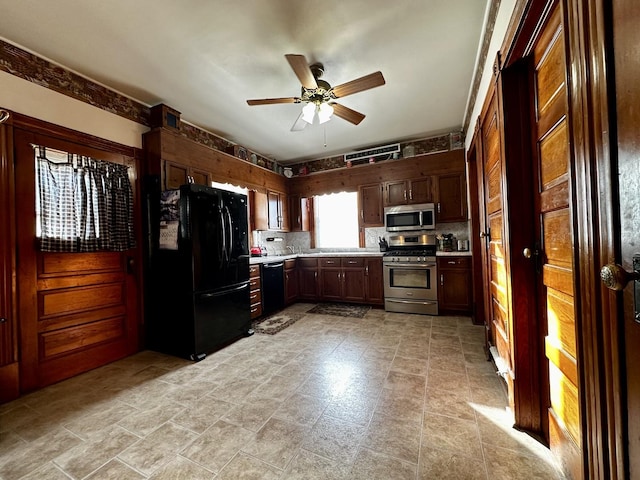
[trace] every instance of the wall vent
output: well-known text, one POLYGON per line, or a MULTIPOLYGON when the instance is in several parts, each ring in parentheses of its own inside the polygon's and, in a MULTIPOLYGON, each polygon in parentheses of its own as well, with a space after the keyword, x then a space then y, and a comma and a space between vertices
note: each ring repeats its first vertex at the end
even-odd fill
POLYGON ((400 143, 386 145, 369 149, 351 152, 344 154, 344 162, 354 161, 362 159, 378 158, 383 157, 392 158, 394 154, 399 154, 400 150, 400 143))

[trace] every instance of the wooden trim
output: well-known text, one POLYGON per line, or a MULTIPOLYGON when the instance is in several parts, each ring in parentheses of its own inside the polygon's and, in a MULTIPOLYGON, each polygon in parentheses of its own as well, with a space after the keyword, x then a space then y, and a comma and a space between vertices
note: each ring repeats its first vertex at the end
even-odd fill
POLYGON ((529 82, 530 61, 520 60, 501 70, 500 97, 504 145, 505 169, 503 174, 506 181, 503 195, 508 199, 508 216, 505 215, 505 232, 509 236, 505 247, 511 281, 512 315, 514 342, 514 369, 516 376, 514 382, 514 411, 516 424, 519 428, 545 437, 544 429, 548 392, 548 381, 545 389, 541 385, 544 352, 540 335, 540 323, 536 295, 532 293, 532 286, 536 285, 535 260, 525 258, 522 253, 525 248, 535 249, 533 243, 536 236, 533 222, 524 219, 534 219, 531 136, 532 127, 531 114, 532 108, 530 96, 532 88, 529 82))
POLYGON ((470 245, 472 253, 472 274, 473 302, 472 319, 474 324, 482 325, 486 325, 487 319, 485 312, 484 289, 483 285, 484 283, 482 263, 482 254, 481 250, 483 242, 480 239, 480 233, 481 229, 480 220, 480 195, 478 182, 482 174, 482 151, 481 138, 478 121, 469 149, 466 156, 467 164, 467 176, 468 180, 467 185, 469 193, 470 233, 471 240, 470 245))
POLYGON ((608 58, 612 53, 610 2, 599 0, 589 2, 566 0, 566 25, 568 48, 572 128, 571 143, 574 157, 576 190, 581 192, 580 198, 574 198, 576 209, 576 276, 579 282, 576 286, 580 323, 578 343, 584 429, 584 466, 589 478, 612 479, 625 477, 625 452, 622 398, 618 313, 616 299, 602 286, 599 276, 600 266, 614 261, 616 248, 614 203, 617 192, 617 173, 612 162, 608 131, 612 130, 610 125, 607 71, 613 71, 613 65, 608 65, 608 58))
POLYGON ((16 298, 17 290, 16 280, 15 241, 15 204, 13 138, 13 114, 9 112, 10 118, 0 125, 0 276, 0 314, 5 320, 0 326, 0 403, 14 399, 19 395, 18 330, 18 323, 16 298))
POLYGON ((356 192, 360 185, 379 183, 387 181, 406 180, 446 173, 464 172, 465 168, 464 150, 460 149, 441 153, 422 155, 406 159, 390 160, 381 163, 362 165, 336 170, 323 171, 305 176, 300 176, 289 180, 290 193, 298 194, 302 197, 347 191, 356 192))

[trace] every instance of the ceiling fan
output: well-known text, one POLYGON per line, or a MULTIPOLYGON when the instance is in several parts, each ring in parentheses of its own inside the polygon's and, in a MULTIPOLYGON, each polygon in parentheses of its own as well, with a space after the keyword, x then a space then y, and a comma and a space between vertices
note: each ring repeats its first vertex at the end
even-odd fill
POLYGON ((302 85, 300 97, 290 97, 247 100, 248 106, 293 103, 307 103, 293 126, 292 131, 302 130, 308 124, 312 124, 316 115, 320 124, 328 121, 333 114, 357 126, 364 119, 365 115, 333 101, 339 98, 373 88, 384 85, 385 80, 381 72, 376 72, 342 84, 334 87, 327 82, 320 79, 324 72, 324 67, 320 62, 309 65, 304 55, 292 54, 284 55, 302 85))

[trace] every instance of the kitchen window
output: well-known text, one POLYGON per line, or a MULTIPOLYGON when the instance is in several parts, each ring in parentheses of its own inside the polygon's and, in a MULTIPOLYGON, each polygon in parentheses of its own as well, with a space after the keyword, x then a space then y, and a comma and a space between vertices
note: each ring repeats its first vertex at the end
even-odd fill
POLYGON ((323 195, 314 197, 315 227, 315 248, 357 248, 359 244, 357 200, 357 192, 343 192, 333 194, 323 195))

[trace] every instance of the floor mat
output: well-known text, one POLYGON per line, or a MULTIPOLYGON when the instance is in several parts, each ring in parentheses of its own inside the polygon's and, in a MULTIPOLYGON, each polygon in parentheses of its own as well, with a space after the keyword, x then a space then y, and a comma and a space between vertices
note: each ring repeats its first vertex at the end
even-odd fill
POLYGON ((287 327, 293 324, 302 318, 305 315, 301 313, 294 313, 280 312, 262 319, 260 319, 252 323, 252 328, 256 333, 263 334, 273 335, 283 330, 287 327))
POLYGON ((343 304, 331 303, 324 303, 317 305, 307 312, 308 313, 340 316, 356 318, 363 318, 370 309, 371 307, 367 306, 343 304))

